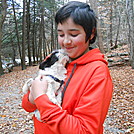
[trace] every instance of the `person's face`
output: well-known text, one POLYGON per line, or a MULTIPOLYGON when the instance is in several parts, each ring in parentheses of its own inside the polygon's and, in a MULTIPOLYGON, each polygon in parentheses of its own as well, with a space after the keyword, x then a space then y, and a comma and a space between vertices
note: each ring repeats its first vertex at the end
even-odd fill
POLYGON ((58 25, 58 43, 60 44, 61 48, 63 48, 68 54, 70 58, 74 59, 79 57, 86 53, 89 49, 89 41, 86 42, 85 40, 86 38, 86 34, 82 26, 75 24, 71 18, 68 18, 65 22, 61 24, 60 22, 58 25))

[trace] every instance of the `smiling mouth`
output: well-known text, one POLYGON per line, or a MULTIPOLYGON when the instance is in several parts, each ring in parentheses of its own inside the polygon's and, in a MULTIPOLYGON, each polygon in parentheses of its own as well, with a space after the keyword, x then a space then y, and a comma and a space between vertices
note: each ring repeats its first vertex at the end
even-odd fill
POLYGON ((67 48, 65 49, 67 50, 71 50, 75 47, 69 47, 67 48))

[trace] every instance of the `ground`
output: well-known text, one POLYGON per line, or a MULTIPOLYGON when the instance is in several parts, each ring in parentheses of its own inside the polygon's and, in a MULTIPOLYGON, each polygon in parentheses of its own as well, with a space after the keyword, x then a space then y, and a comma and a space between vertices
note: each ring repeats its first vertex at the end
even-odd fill
MULTIPOLYGON (((25 70, 22 71, 19 67, 14 68, 14 71, 10 73, 0 76, 0 97, 1 95, 0 104, 0 134, 33 134, 33 128, 32 113, 28 113, 24 111, 21 107, 21 100, 23 95, 22 91, 22 87, 25 81, 29 78, 33 77, 37 73, 38 67, 39 66, 35 66, 33 67, 29 67, 25 70)), ((130 69, 132 67, 124 65, 126 66, 118 66, 110 67, 110 72, 113 80, 114 88, 113 96, 109 110, 104 126, 105 130, 104 134, 130 134, 134 133, 133 107, 134 95, 133 91, 134 87, 134 69, 130 69)))

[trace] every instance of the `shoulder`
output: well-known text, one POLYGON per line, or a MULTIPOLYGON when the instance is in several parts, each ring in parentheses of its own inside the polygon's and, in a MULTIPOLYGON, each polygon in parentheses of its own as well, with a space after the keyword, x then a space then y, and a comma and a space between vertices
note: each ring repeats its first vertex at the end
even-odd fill
POLYGON ((95 76, 100 77, 104 77, 102 78, 107 77, 111 76, 110 75, 109 69, 107 65, 108 64, 106 64, 102 61, 94 61, 92 62, 87 64, 85 68, 85 70, 88 70, 88 73, 93 75, 91 76, 93 77, 95 76))

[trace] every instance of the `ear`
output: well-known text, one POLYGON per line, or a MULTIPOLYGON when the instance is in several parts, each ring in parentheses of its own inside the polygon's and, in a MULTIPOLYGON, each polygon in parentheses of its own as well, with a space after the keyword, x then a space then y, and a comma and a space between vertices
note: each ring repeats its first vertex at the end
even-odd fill
POLYGON ((41 63, 40 62, 39 69, 45 70, 44 69, 47 67, 51 67, 57 60, 58 62, 58 59, 55 54, 56 53, 54 53, 49 56, 51 57, 46 58, 46 60, 41 63))
POLYGON ((92 33, 89 39, 90 40, 92 40, 94 38, 96 30, 96 28, 93 28, 92 33))
POLYGON ((40 63, 39 68, 40 69, 44 70, 48 65, 49 67, 50 58, 49 56, 46 60, 40 63))

